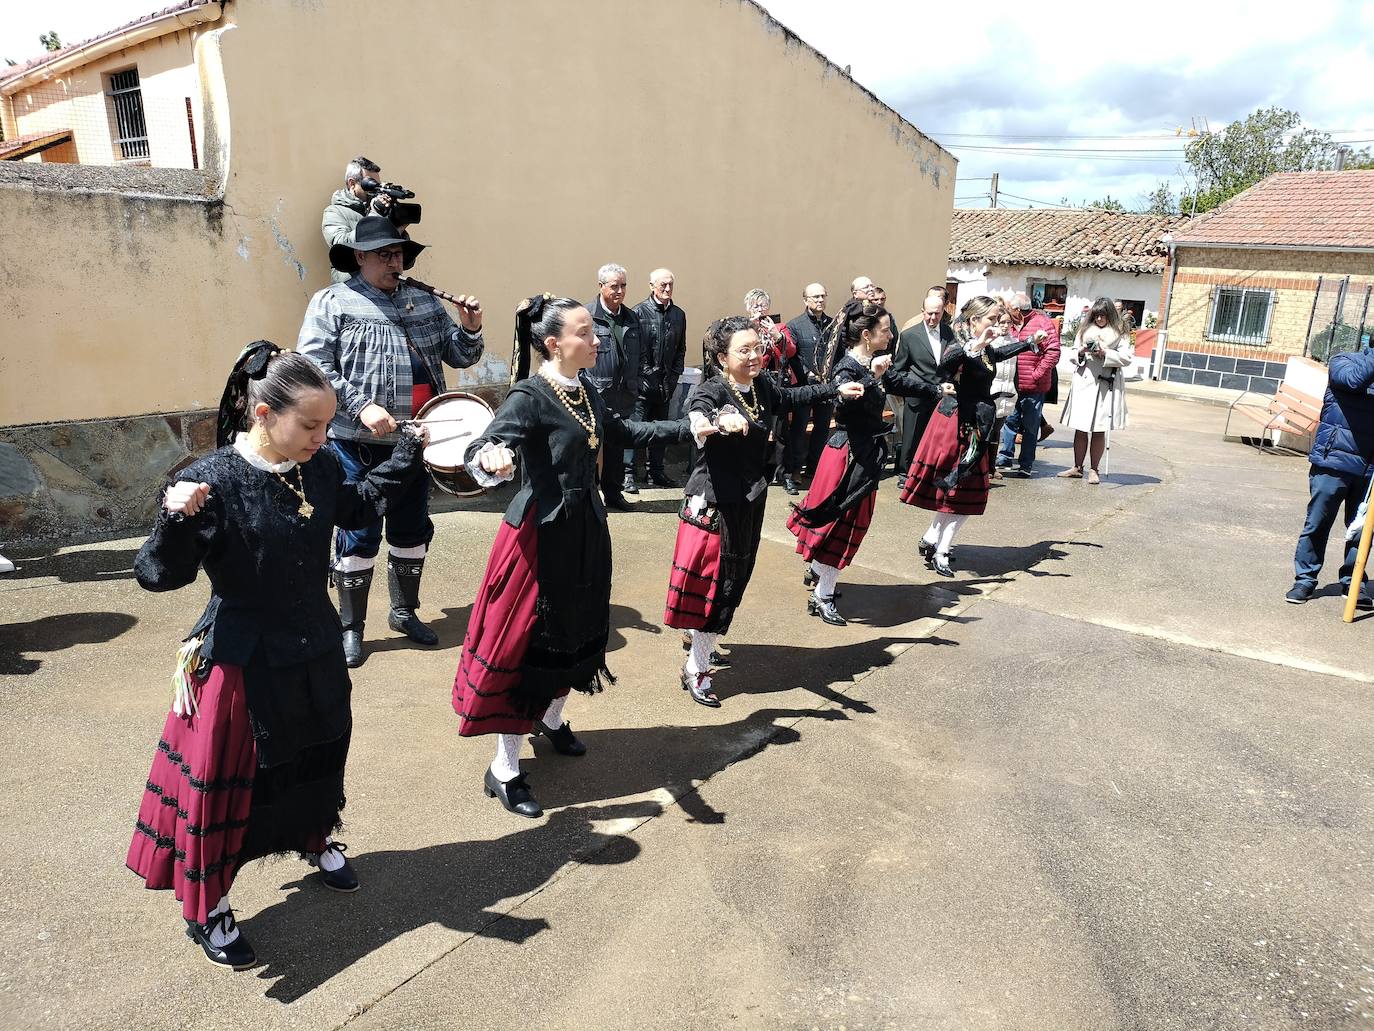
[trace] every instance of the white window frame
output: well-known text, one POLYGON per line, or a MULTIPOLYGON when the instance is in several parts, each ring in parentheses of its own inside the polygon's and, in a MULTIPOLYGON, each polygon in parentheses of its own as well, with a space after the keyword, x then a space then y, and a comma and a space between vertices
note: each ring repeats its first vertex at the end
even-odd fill
POLYGON ((1213 286, 1211 312, 1209 313, 1207 339, 1232 343, 1262 346, 1268 342, 1276 298, 1275 290, 1264 288, 1219 285, 1213 286), (1240 302, 1236 322, 1238 327, 1245 324, 1246 307, 1258 303, 1266 304, 1263 326, 1258 336, 1226 331, 1217 327, 1217 319, 1220 312, 1223 291, 1240 294, 1240 302))

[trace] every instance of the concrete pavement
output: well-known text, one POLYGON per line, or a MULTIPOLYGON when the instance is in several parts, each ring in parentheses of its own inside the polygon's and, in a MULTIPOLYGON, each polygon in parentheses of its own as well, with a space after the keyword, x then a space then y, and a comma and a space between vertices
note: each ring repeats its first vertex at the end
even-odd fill
POLYGON ((375 597, 370 661, 356 673, 346 835, 364 890, 334 897, 293 860, 252 865, 241 874, 232 899, 264 965, 239 976, 210 969, 182 936, 171 894, 143 892, 121 862, 166 701, 173 646, 204 601, 203 585, 172 595, 143 594, 127 574, 137 540, 12 555, 21 568, 0 581, 0 795, 10 819, 0 847, 0 1010, 15 1027, 580 1027, 1258 1028, 1369 1026, 1374 1019, 1373 931, 1370 623, 1341 624, 1341 599, 1329 591, 1301 608, 1282 602, 1306 496, 1305 463, 1220 442, 1224 410, 1140 394, 1112 450, 1112 475, 1100 488, 1052 477, 1067 461, 1063 431, 1049 442, 1036 479, 1005 482, 957 543, 959 577, 937 581, 913 556, 925 519, 884 484, 870 539, 840 582, 847 629, 808 619, 781 492, 774 496, 752 591, 727 642, 735 666, 717 679, 721 710, 690 705, 677 685, 678 635, 659 626, 675 521, 673 491, 646 491, 636 513, 612 517, 617 567, 611 664, 621 682, 598 698, 573 697, 566 714, 592 751, 580 761, 556 757, 543 741, 526 750, 525 768, 550 815, 538 823, 512 817, 479 793, 488 743, 458 740, 447 695, 467 614, 504 498, 441 514, 424 609, 442 636, 440 649, 420 652, 390 638, 375 597))

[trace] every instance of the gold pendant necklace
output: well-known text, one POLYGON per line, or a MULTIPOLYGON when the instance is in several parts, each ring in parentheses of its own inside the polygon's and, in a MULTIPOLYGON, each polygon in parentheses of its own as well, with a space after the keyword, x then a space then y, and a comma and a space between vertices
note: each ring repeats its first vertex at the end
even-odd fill
POLYGON ((300 472, 300 465, 294 466, 299 486, 294 485, 280 473, 274 472, 278 479, 299 498, 299 506, 298 513, 304 520, 309 520, 314 513, 314 506, 307 501, 303 486, 303 479, 300 472))
MULTIPOLYGON (((743 394, 736 388, 729 376, 724 376, 727 387, 750 417, 754 423, 760 422, 761 402, 756 401, 752 404, 744 398, 743 394)), ((750 396, 757 399, 757 395, 751 385, 750 396)))
POLYGON ((591 450, 595 450, 600 442, 595 430, 595 419, 590 400, 581 384, 576 389, 576 394, 567 390, 541 370, 541 374, 565 408, 578 424, 588 432, 588 445, 591 450), (586 402, 586 416, 584 417, 578 409, 586 402))

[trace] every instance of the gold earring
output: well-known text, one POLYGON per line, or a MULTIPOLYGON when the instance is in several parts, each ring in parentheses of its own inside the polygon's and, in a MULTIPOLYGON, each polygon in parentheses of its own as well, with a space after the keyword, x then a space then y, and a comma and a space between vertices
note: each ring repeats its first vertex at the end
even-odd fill
POLYGON ((252 435, 252 442, 255 447, 259 449, 263 449, 270 445, 270 439, 264 425, 260 423, 256 423, 252 435))

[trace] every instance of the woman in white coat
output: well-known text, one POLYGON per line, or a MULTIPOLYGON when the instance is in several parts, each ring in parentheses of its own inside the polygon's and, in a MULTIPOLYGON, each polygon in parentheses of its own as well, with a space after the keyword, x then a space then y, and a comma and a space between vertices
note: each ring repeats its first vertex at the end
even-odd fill
POLYGON ((1095 300, 1080 325, 1075 342, 1079 350, 1068 397, 1060 421, 1074 430, 1074 466, 1058 475, 1065 478, 1083 478, 1085 458, 1090 462, 1086 480, 1092 485, 1100 482, 1099 468, 1111 431, 1125 428, 1127 421, 1123 368, 1131 365, 1134 355, 1131 338, 1112 299, 1101 296, 1095 300))

